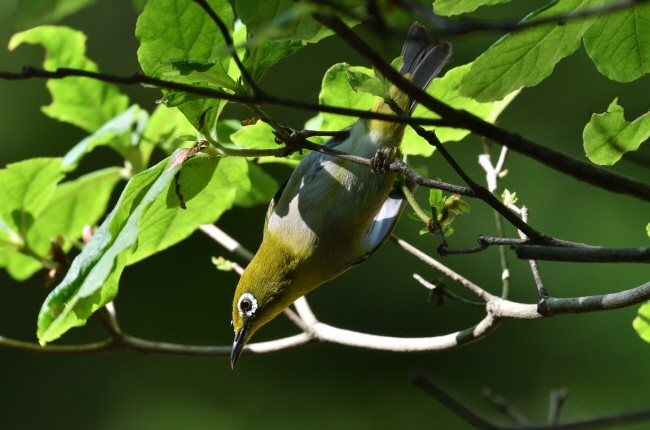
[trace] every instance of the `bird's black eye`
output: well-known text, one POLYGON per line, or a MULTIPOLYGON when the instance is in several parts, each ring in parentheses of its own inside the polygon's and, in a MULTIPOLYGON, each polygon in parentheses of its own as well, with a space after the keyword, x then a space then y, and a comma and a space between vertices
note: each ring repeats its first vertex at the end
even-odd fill
POLYGON ((244 312, 250 311, 252 307, 252 301, 249 299, 243 299, 240 303, 240 309, 244 312))
POLYGON ((255 297, 250 293, 245 293, 240 296, 238 303, 238 311, 241 316, 252 317, 255 313, 257 309, 257 301, 255 297))

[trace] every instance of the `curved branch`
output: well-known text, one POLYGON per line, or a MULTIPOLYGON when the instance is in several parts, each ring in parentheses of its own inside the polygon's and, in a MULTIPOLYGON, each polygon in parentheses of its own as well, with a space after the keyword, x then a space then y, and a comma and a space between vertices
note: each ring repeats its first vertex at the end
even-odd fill
POLYGON ((310 327, 310 332, 321 341, 333 342, 339 344, 362 348, 400 352, 416 352, 448 349, 464 345, 482 338, 493 332, 498 326, 503 321, 488 314, 483 320, 476 325, 467 329, 441 336, 418 338, 402 338, 367 334, 338 328, 318 322, 310 327))

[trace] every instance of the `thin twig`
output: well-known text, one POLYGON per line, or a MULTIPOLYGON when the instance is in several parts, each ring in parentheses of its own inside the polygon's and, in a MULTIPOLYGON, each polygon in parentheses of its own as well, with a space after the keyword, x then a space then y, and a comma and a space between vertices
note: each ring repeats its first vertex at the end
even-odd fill
MULTIPOLYGON (((485 169, 487 186, 488 190, 495 196, 499 177, 505 164, 508 152, 507 146, 502 147, 496 166, 492 165, 490 152, 491 146, 491 142, 484 140, 484 153, 479 156, 479 165, 485 169)), ((509 259, 508 261, 507 251, 503 245, 498 247, 501 266, 502 280, 502 292, 501 297, 505 299, 509 298, 510 284, 509 259)), ((497 233, 500 238, 505 238, 505 231, 502 216, 495 210, 493 210, 497 233)), ((528 225, 527 219, 523 222, 528 225)))
POLYGON ((549 407, 549 413, 548 424, 553 425, 559 424, 560 413, 563 405, 566 400, 568 396, 568 391, 565 389, 558 390, 552 390, 550 394, 549 407))
POLYGON ((489 402, 494 408, 517 423, 520 427, 529 427, 529 423, 527 418, 513 407, 506 399, 496 394, 488 387, 485 387, 482 392, 483 395, 489 402))
POLYGON ((428 281, 418 274, 416 273, 412 276, 422 285, 429 290, 434 291, 438 289, 442 290, 442 294, 462 304, 476 307, 480 307, 485 308, 485 302, 478 302, 466 299, 456 294, 447 288, 436 285, 428 281))
POLYGON ((221 245, 226 249, 231 252, 247 261, 251 261, 254 255, 254 254, 239 243, 216 226, 212 224, 206 224, 199 227, 200 230, 221 245))

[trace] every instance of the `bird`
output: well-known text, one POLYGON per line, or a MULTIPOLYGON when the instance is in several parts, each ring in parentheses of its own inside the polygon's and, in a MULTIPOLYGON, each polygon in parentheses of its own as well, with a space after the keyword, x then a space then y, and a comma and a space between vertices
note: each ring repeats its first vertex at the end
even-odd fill
MULTIPOLYGON (((295 301, 310 291, 364 261, 382 245, 391 233, 405 204, 405 196, 395 184, 397 177, 395 172, 376 173, 367 166, 313 151, 306 155, 273 198, 267 211, 261 245, 239 280, 234 296, 232 322, 236 332, 230 356, 231 368, 235 366, 245 345, 254 333, 295 301)), ((361 118, 330 138, 323 145, 343 152, 389 163, 399 156, 399 148, 406 124, 361 118)), ((399 72, 424 91, 451 57, 451 43, 430 38, 425 28, 416 21, 410 28, 402 50, 403 64, 399 72)), ((389 95, 399 107, 410 115, 417 105, 408 96, 392 84, 389 95)), ((379 97, 370 111, 385 114, 395 114, 383 98, 379 97)))

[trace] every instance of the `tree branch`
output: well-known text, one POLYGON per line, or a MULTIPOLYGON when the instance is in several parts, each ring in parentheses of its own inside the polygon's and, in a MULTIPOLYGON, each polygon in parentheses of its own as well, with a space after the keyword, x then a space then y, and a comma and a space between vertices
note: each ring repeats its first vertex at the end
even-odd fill
POLYGON ((515 251, 518 258, 526 260, 539 260, 569 262, 594 263, 650 263, 650 247, 628 248, 565 248, 531 245, 513 245, 512 247, 515 251))

